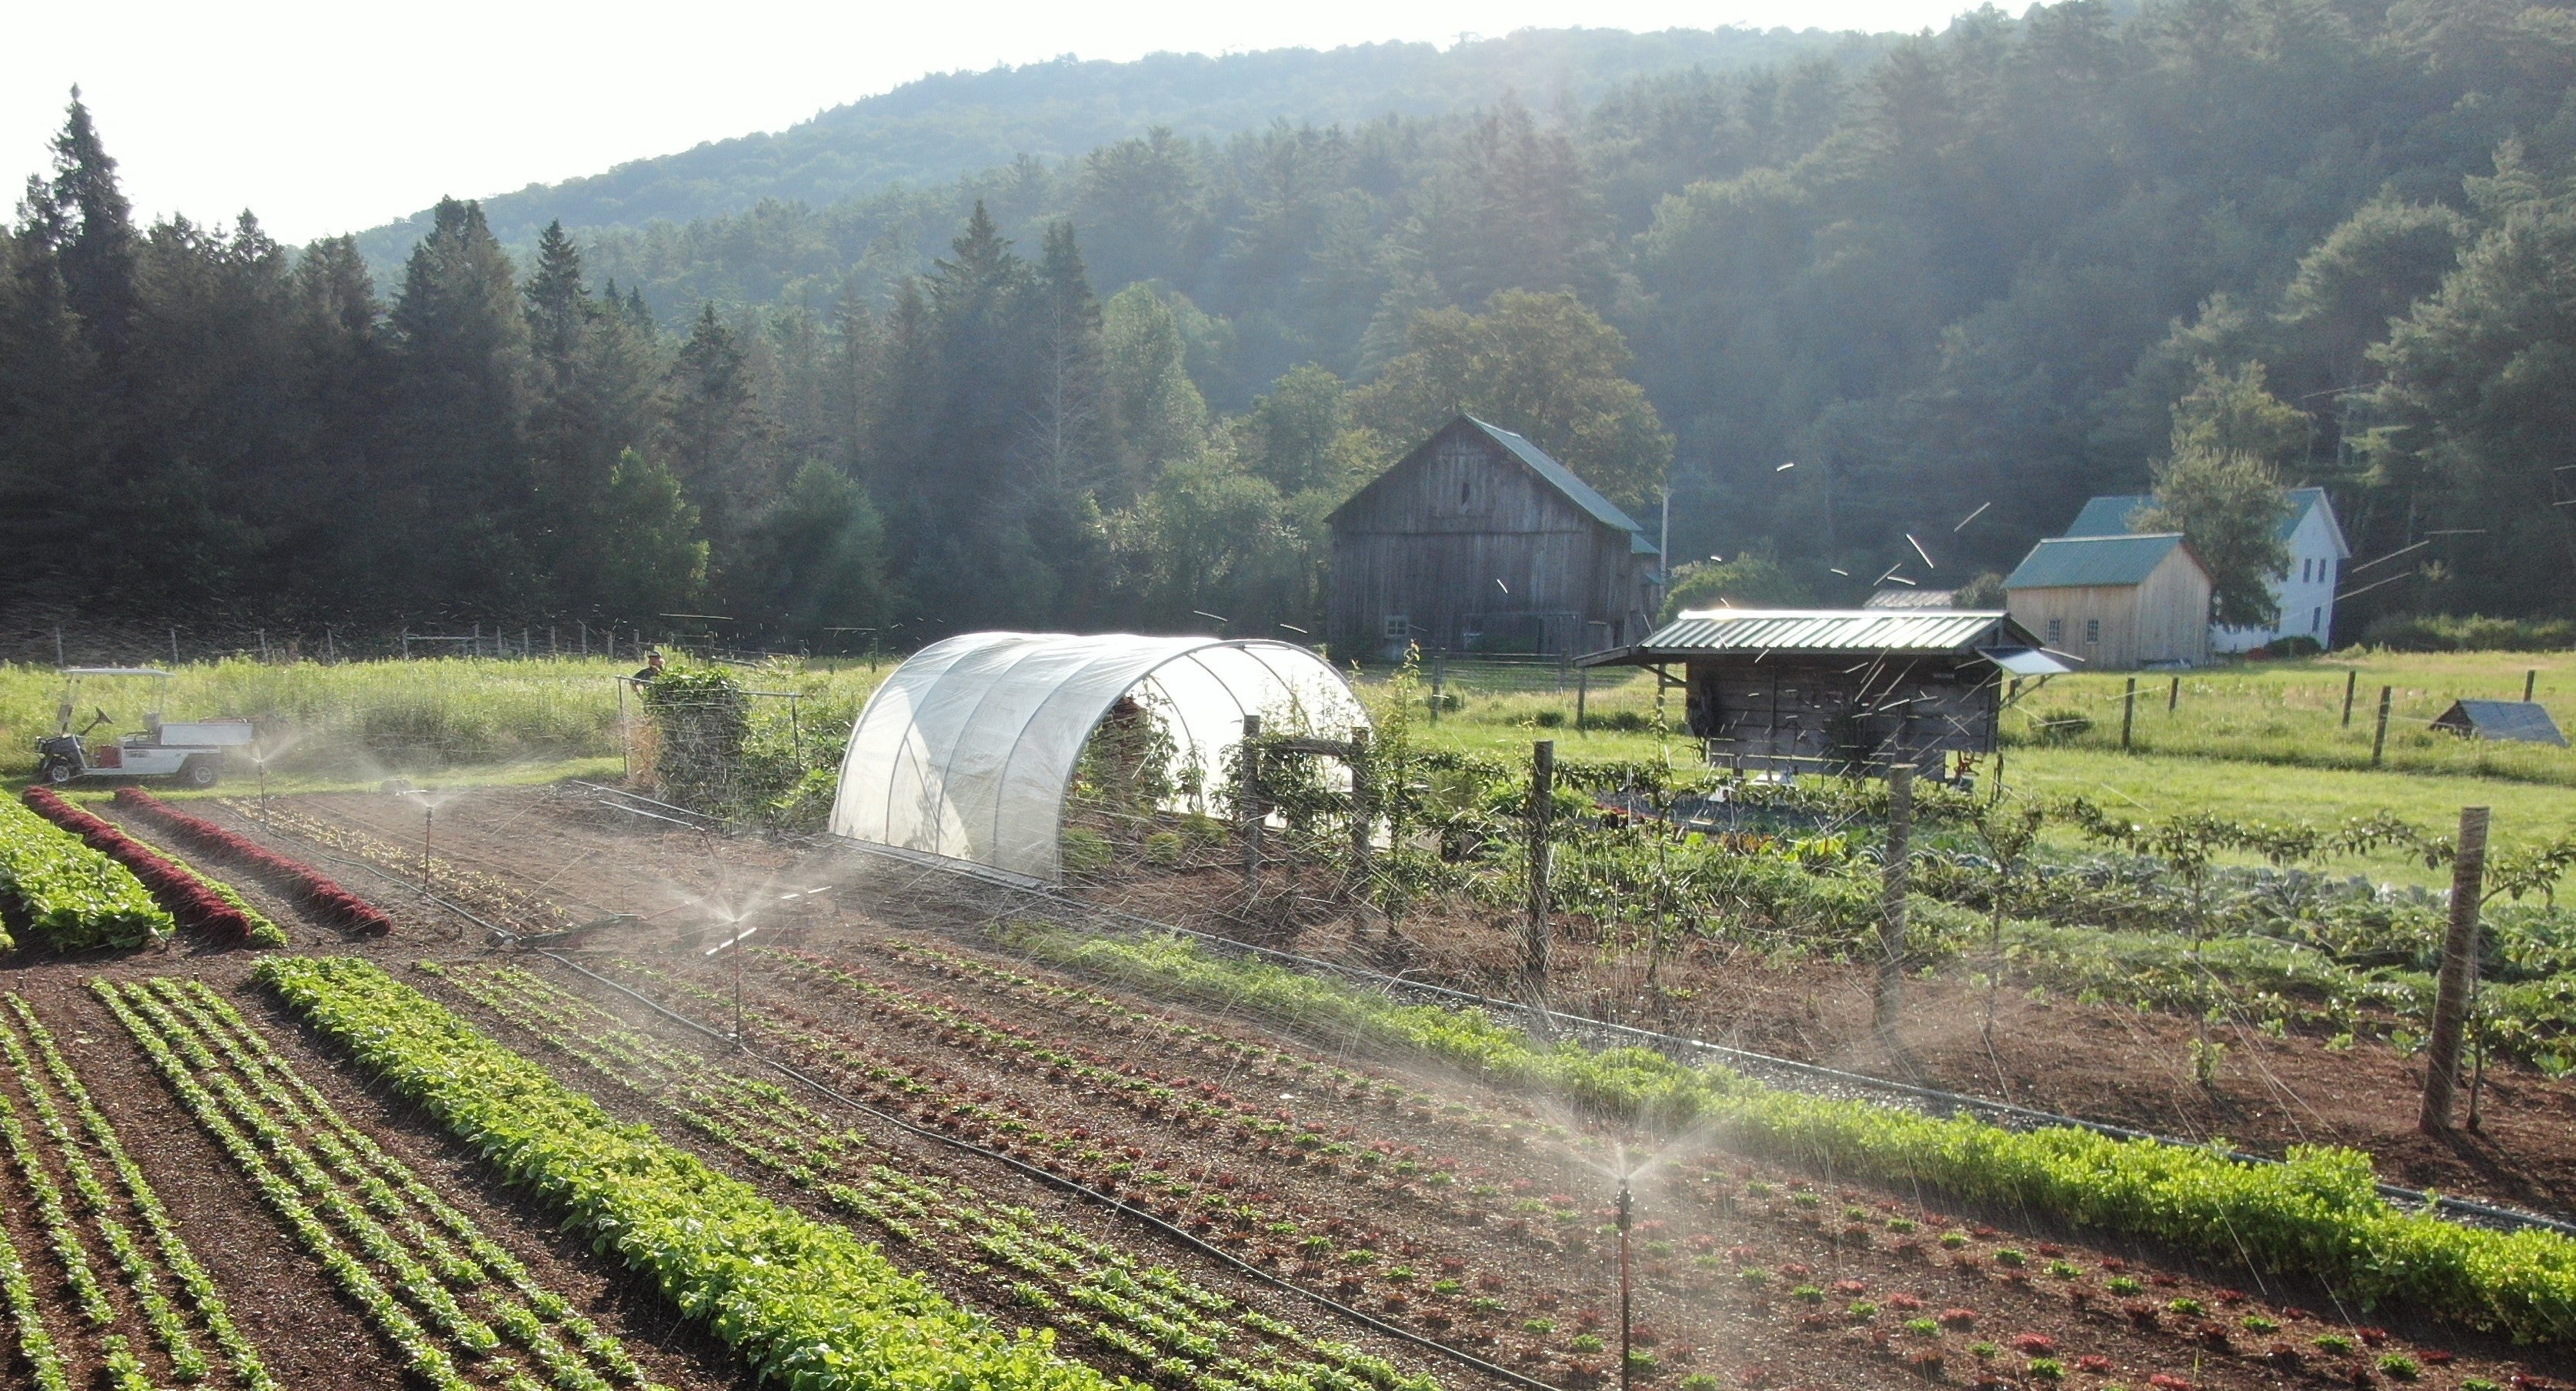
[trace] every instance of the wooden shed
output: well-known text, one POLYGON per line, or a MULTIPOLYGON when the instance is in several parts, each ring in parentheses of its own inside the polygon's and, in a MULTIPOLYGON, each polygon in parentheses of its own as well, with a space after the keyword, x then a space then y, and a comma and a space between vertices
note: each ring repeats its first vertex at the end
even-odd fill
POLYGON ((1686 612, 1630 648, 1586 656, 1585 666, 1646 666, 1669 678, 1669 667, 1684 667, 1689 727, 1715 766, 1767 772, 1875 773, 1901 762, 1938 774, 1950 754, 1986 754, 1995 748, 1997 722, 2010 680, 2059 674, 2071 668, 2045 652, 2006 613, 1991 611, 1720 609, 1686 612))
POLYGON ((1430 651, 1566 656, 1633 642, 1645 636, 1661 603, 1662 565, 1658 548, 1626 513, 1523 436, 1461 414, 1331 513, 1332 560, 1326 634, 1335 654, 1399 659, 1409 642, 1430 651))
POLYGON ((2179 532, 2137 534, 2042 539, 2005 581, 2009 615, 2050 649, 2072 655, 2094 669, 2124 669, 2152 665, 2201 665, 2209 661, 2212 581, 2179 532))
POLYGON ((2519 742, 2530 742, 2566 747, 2567 741, 2544 706, 2530 701, 2460 699, 2431 722, 2431 727, 2466 737, 2519 742))

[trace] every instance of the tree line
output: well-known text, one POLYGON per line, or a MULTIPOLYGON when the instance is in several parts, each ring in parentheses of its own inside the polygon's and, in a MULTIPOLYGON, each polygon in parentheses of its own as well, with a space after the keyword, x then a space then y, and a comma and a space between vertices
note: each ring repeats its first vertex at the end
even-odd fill
POLYGON ((2067 0, 2012 19, 1983 10, 1855 71, 1827 62, 1641 79, 1586 107, 1524 105, 1189 141, 1158 130, 1089 152, 819 208, 791 204, 632 231, 565 231, 505 250, 472 204, 450 201, 382 287, 347 240, 280 248, 246 214, 228 227, 134 226, 99 138, 78 104, 0 252, 0 594, 93 610, 335 616, 726 613, 793 641, 869 627, 908 641, 972 626, 1300 625, 1318 607, 1329 509, 1457 408, 1525 432, 1642 516, 1670 484, 1676 557, 1714 556, 1817 600, 1855 601, 1891 564, 1929 585, 2007 568, 2095 493, 2157 490, 2155 521, 2185 526, 2222 571, 2222 602, 2260 601, 2263 495, 2282 482, 2326 486, 2363 561, 2343 633, 2380 611, 2565 612, 2576 562, 2576 325, 2551 288, 2576 273, 2576 22, 2508 0, 2168 0, 2124 14, 2097 0, 2067 0))

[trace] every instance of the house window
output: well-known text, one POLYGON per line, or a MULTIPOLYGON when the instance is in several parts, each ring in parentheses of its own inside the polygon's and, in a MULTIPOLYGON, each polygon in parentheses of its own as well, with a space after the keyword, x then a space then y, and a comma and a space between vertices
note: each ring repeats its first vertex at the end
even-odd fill
POLYGON ((2322 606, 2312 609, 2312 615, 2310 628, 2312 633, 2320 631, 2321 627, 2322 606))
POLYGON ((2087 645, 2097 645, 2100 638, 2100 619, 2086 619, 2086 640, 2087 645))
POLYGON ((1392 613, 1385 617, 1382 633, 1384 638, 1390 640, 1404 640, 1409 636, 1410 628, 1408 615, 1401 613, 1392 613))
POLYGON ((2313 561, 2304 558, 2301 562, 2301 583, 2311 582, 2313 561))
POLYGON ((2059 618, 2051 618, 2046 621, 2046 636, 2045 641, 2050 645, 2055 645, 2063 642, 2063 620, 2059 618))

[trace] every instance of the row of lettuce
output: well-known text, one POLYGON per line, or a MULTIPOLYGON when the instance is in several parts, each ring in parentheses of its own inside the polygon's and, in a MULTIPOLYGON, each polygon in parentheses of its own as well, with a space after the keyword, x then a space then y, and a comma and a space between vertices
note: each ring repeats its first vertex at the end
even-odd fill
POLYGON ((521 1184, 540 1194, 600 1250, 618 1256, 739 1353, 762 1380, 810 1391, 916 1391, 980 1385, 1003 1391, 1110 1391, 1112 1380, 1055 1352, 1051 1333, 1009 1335, 956 1305, 846 1229, 804 1217, 658 1138, 649 1127, 629 1125, 371 963, 349 958, 271 958, 257 977, 310 1026, 521 1184))
POLYGON ((1478 1011, 1396 1003, 1381 995, 1256 961, 1217 956, 1187 938, 1104 938, 1024 925, 1007 933, 1013 945, 1042 959, 1143 990, 1291 1023, 1309 1033, 1421 1054, 1499 1083, 1558 1093, 1592 1109, 1659 1125, 1696 1127, 1727 1146, 1851 1178, 1941 1192, 1962 1203, 2031 1215, 2069 1228, 2141 1241, 2219 1266, 2316 1281, 2365 1308, 2402 1308, 2529 1342, 2576 1342, 2576 1240, 2548 1231, 2474 1228, 2397 1208, 2379 1195, 2369 1156, 2343 1148, 2299 1147, 2279 1164, 2238 1163, 2219 1150, 2115 1139, 2072 1127, 2013 1131, 1959 1115, 1944 1118, 1858 1101, 1820 1098, 1767 1087, 1723 1067, 1693 1067, 1645 1048, 1590 1051, 1568 1041, 1547 1045, 1478 1011))
MULTIPOLYGON (((217 946, 283 946, 285 932, 230 885, 159 849, 43 787, 28 787, 16 803, 0 799, 0 952, 24 946, 54 952, 133 949, 155 944, 181 929, 217 946)), ((118 808, 199 854, 242 868, 340 928, 363 935, 382 935, 392 924, 382 911, 304 864, 278 854, 236 833, 129 787, 117 795, 118 808)))

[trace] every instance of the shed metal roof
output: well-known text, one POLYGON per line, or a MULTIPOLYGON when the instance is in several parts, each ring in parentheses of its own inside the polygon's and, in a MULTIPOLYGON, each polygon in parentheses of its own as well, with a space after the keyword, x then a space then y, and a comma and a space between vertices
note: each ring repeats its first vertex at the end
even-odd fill
POLYGON ((2184 545, 2180 532, 2168 532, 2042 539, 2004 582, 2007 589, 2132 585, 2141 583, 2171 554, 2184 545))
POLYGON ((1655 651, 1730 652, 1910 652, 1939 653, 1968 651, 1996 639, 2007 615, 1993 611, 1820 610, 1713 609, 1684 612, 1648 637, 1641 646, 1655 651))
MULTIPOLYGON (((2128 535, 2130 515, 2153 503, 2151 494, 2101 495, 2089 500, 2063 534, 2068 538, 2128 535)), ((2293 506, 2278 528, 2281 540, 2288 541, 2310 511, 2322 508, 2339 558, 2351 554, 2324 489, 2313 487, 2299 487, 2285 490, 2293 506)))
POLYGON ((1874 591, 1863 603, 1863 608, 1875 610, 1902 610, 1947 609, 1954 607, 1956 590, 1947 589, 1888 588, 1874 591))
POLYGON ((2536 702, 2471 699, 2461 699, 2433 721, 2431 726, 2466 736, 2507 741, 2542 743, 2566 748, 2567 742, 2544 706, 2536 702))

